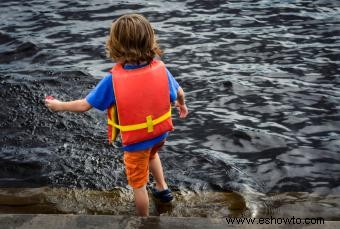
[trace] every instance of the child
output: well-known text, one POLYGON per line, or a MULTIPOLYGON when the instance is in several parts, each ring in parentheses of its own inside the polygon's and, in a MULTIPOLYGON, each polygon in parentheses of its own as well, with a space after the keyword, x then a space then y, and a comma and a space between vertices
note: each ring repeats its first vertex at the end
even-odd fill
POLYGON ((184 100, 184 92, 162 62, 153 58, 162 54, 156 41, 153 29, 150 24, 143 16, 136 14, 131 14, 122 16, 113 22, 106 45, 107 53, 116 63, 109 75, 102 79, 94 89, 83 99, 66 102, 51 98, 45 98, 45 104, 51 111, 61 111, 84 112, 94 107, 100 110, 106 110, 116 104, 119 122, 113 125, 120 130, 124 152, 124 164, 129 185, 133 187, 137 216, 149 216, 149 201, 146 187, 150 170, 155 180, 156 184, 152 191, 154 196, 164 202, 172 201, 173 196, 164 179, 162 164, 157 152, 164 143, 169 131, 173 130, 171 118, 171 108, 170 103, 174 102, 178 110, 180 118, 186 118, 188 110, 184 100))

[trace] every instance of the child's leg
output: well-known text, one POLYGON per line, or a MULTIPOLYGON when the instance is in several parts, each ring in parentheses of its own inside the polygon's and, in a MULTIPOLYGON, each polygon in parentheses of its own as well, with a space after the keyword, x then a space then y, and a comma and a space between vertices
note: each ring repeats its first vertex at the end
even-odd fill
POLYGON ((133 188, 135 200, 136 208, 136 212, 138 216, 148 216, 149 212, 149 201, 148 194, 146 189, 146 185, 149 177, 149 161, 150 149, 146 150, 131 152, 124 152, 124 161, 126 172, 127 177, 129 185, 133 188))
POLYGON ((149 201, 148 194, 146 189, 146 185, 145 185, 140 188, 134 188, 134 195, 135 199, 136 211, 137 216, 148 216, 149 214, 149 201))
POLYGON ((156 184, 155 189, 152 190, 153 196, 157 199, 158 199, 162 202, 167 203, 173 200, 173 196, 171 191, 168 187, 165 181, 163 171, 162 165, 158 154, 157 151, 158 149, 156 145, 151 151, 150 156, 149 167, 153 175, 156 182, 156 184))
POLYGON ((150 159, 150 163, 149 166, 151 172, 155 180, 156 184, 156 189, 160 191, 161 191, 168 188, 164 178, 163 170, 162 166, 158 153, 155 153, 154 157, 150 159))

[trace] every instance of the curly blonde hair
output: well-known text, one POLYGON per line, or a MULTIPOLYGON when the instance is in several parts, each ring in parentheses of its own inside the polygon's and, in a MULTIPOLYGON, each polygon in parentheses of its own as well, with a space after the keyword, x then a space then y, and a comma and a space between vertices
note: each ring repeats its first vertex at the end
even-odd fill
POLYGON ((139 64, 143 62, 149 63, 156 55, 161 56, 163 53, 159 47, 156 40, 153 28, 147 19, 141 15, 137 14, 128 14, 120 17, 113 22, 111 27, 110 34, 106 42, 106 48, 107 56, 111 58, 116 62, 124 64, 127 63, 139 64))

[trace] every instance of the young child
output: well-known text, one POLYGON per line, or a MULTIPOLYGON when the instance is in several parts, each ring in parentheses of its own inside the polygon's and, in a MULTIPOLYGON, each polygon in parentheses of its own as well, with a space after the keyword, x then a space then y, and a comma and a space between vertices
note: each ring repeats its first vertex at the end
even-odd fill
POLYGON ((45 104, 50 110, 55 111, 85 112, 94 107, 102 111, 111 108, 116 104, 119 123, 114 123, 115 128, 120 129, 124 153, 124 161, 128 183, 133 187, 137 216, 149 216, 149 201, 146 187, 149 177, 149 169, 156 183, 152 191, 154 196, 164 202, 172 201, 173 196, 164 179, 162 164, 158 155, 158 151, 164 143, 169 131, 173 130, 171 118, 171 102, 178 108, 180 118, 186 118, 188 110, 184 100, 184 92, 177 82, 161 61, 154 59, 158 56, 161 56, 162 52, 157 44, 152 26, 143 16, 136 14, 122 15, 113 22, 106 45, 107 53, 116 63, 110 74, 103 78, 93 90, 83 99, 66 102, 51 98, 45 98, 45 104))

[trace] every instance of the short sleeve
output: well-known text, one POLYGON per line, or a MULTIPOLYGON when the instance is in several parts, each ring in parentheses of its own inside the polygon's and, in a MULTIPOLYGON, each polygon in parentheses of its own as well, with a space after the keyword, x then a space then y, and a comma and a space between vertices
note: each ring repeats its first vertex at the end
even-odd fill
POLYGON ((113 90, 112 80, 112 76, 113 75, 109 74, 101 80, 91 92, 86 96, 86 100, 90 105, 99 110, 103 111, 109 108, 111 105, 115 104, 114 89, 113 90))
POLYGON ((172 102, 176 101, 177 97, 177 92, 179 88, 179 84, 178 83, 169 71, 170 70, 166 69, 167 74, 169 83, 170 97, 170 101, 172 102))

